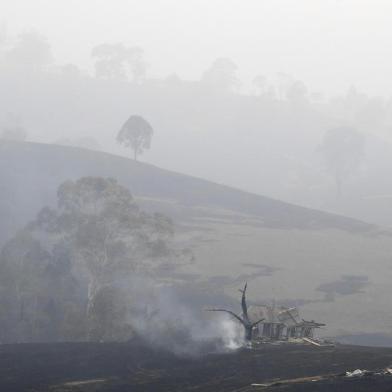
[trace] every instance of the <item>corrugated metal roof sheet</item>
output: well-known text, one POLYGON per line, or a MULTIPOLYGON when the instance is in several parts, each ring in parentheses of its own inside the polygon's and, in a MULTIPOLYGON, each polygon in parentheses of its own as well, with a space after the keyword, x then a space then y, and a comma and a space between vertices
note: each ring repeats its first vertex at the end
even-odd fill
POLYGON ((297 308, 287 308, 279 306, 259 305, 253 305, 249 307, 248 312, 249 317, 252 322, 255 322, 263 317, 264 319, 263 323, 280 323, 285 325, 289 327, 301 322, 299 316, 299 312, 297 308))

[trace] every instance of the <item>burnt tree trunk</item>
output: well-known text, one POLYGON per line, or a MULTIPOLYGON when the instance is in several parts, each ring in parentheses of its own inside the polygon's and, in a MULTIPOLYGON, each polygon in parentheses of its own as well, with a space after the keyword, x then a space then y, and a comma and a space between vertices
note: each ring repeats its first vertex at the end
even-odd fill
POLYGON ((251 341, 253 337, 253 327, 251 324, 250 326, 246 325, 246 327, 244 324, 245 334, 245 340, 247 341, 251 341))
POLYGON ((244 336, 246 341, 251 341, 253 336, 253 328, 265 319, 256 320, 258 321, 252 323, 248 315, 248 309, 246 301, 246 295, 247 283, 245 283, 244 289, 239 290, 242 294, 241 302, 242 312, 242 317, 229 310, 223 309, 208 309, 208 311, 224 312, 228 313, 232 316, 242 324, 244 328, 244 336))

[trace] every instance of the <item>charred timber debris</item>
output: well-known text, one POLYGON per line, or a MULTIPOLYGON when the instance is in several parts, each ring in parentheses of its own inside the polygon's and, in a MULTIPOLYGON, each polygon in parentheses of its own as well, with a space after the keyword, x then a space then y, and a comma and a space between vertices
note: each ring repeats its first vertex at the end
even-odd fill
POLYGON ((248 308, 246 297, 247 284, 246 282, 244 288, 239 290, 242 294, 241 299, 242 314, 237 314, 230 310, 221 308, 205 309, 211 312, 223 312, 227 313, 241 324, 244 329, 244 337, 247 343, 281 343, 285 342, 311 344, 317 346, 331 345, 331 342, 321 341, 314 338, 314 334, 315 330, 326 325, 313 320, 309 321, 300 318, 298 309, 272 305, 253 305, 248 308))
POLYGON ((386 378, 390 379, 392 376, 392 368, 386 368, 373 371, 357 369, 353 371, 347 371, 343 373, 321 375, 306 377, 302 377, 291 379, 280 379, 262 383, 253 383, 250 385, 251 389, 245 387, 239 391, 241 392, 245 392, 253 390, 267 389, 281 387, 283 388, 295 385, 301 386, 310 383, 315 386, 318 383, 328 383, 333 387, 334 383, 343 381, 347 384, 350 381, 357 381, 358 379, 365 378, 369 380, 375 380, 378 378, 386 378))

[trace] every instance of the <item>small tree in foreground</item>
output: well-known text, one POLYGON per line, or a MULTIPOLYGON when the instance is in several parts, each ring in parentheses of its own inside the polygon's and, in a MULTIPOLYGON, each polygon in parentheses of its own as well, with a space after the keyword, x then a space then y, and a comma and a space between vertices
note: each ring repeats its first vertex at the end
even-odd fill
POLYGON ((257 322, 251 322, 248 315, 248 307, 246 301, 246 294, 247 284, 246 282, 243 290, 239 290, 242 294, 241 307, 242 305, 242 315, 240 316, 229 310, 217 308, 211 309, 207 309, 208 311, 219 312, 224 312, 228 313, 242 324, 244 328, 245 336, 245 341, 251 341, 254 327, 264 320, 264 318, 256 321, 257 322))
POLYGON ((117 138, 117 142, 125 146, 133 149, 134 153, 134 159, 137 160, 137 156, 145 150, 150 148, 152 135, 153 135, 153 129, 151 125, 142 117, 138 115, 132 115, 123 125, 118 133, 117 138))

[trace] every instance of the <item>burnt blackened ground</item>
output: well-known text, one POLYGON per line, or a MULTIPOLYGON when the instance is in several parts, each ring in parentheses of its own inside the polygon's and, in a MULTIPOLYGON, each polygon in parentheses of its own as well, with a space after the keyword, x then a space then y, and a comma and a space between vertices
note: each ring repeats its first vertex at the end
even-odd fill
MULTIPOLYGON (((241 350, 225 354, 213 354, 195 357, 178 357, 170 353, 133 342, 125 344, 115 343, 78 343, 0 345, 0 391, 13 392, 33 391, 68 392, 83 392, 102 391, 106 392, 171 391, 256 391, 262 389, 251 387, 251 383, 261 383, 302 377, 343 373, 348 370, 363 369, 382 369, 392 364, 392 349, 361 347, 356 346, 318 347, 295 345, 271 346, 265 345, 255 350, 241 350)), ((279 391, 392 391, 392 376, 365 376, 360 378, 350 379, 343 377, 334 377, 318 382, 276 385, 266 390, 279 391)))

